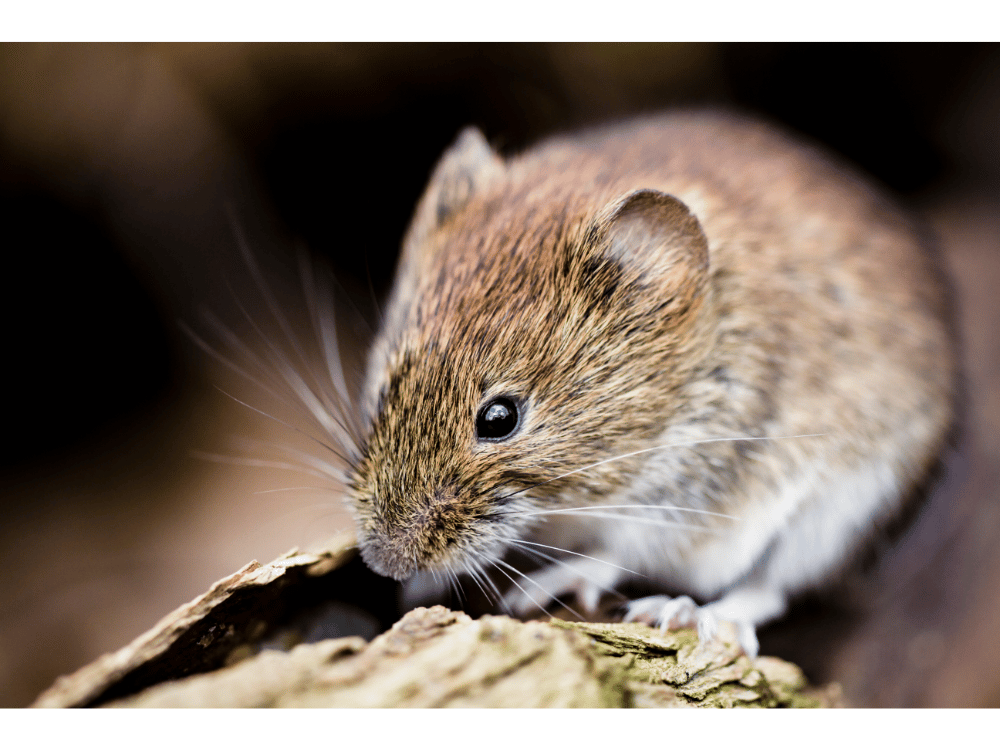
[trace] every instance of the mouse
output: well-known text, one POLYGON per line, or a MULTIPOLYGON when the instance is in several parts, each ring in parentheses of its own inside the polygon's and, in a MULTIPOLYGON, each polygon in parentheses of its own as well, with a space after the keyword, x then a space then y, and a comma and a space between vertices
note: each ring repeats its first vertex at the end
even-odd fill
POLYGON ((466 579, 521 617, 566 600, 592 612, 603 594, 633 579, 659 592, 626 603, 623 617, 668 628, 694 627, 703 641, 715 638, 721 621, 734 623, 743 652, 758 654, 757 628, 785 613, 791 598, 834 581, 882 528, 900 516, 945 449, 956 415, 957 364, 947 280, 928 233, 873 182, 822 149, 753 116, 706 110, 648 115, 548 137, 517 154, 502 156, 474 126, 464 129, 436 165, 411 221, 358 394, 352 397, 339 370, 330 325, 321 336, 329 363, 326 398, 297 387, 346 466, 329 474, 343 479, 361 557, 374 572, 402 581, 429 574, 446 581, 466 579), (512 552, 533 558, 540 566, 528 575, 509 562, 512 552))

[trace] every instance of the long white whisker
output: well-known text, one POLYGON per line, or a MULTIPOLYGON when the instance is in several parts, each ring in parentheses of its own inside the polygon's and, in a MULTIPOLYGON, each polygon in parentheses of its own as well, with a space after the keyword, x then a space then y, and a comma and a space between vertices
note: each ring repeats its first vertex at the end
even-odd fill
POLYGON ((491 605, 493 604, 493 600, 489 593, 488 593, 479 579, 479 575, 473 567, 468 564, 464 564, 463 567, 465 574, 469 576, 480 590, 491 605))
POLYGON ((736 437, 714 438, 671 444, 665 444, 642 449, 598 461, 583 467, 578 468, 527 487, 505 496, 499 497, 500 501, 529 490, 597 467, 605 464, 656 451, 697 445, 716 442, 754 441, 765 440, 781 440, 824 436, 830 433, 816 433, 790 436, 736 437))
MULTIPOLYGON (((295 487, 278 488, 266 490, 255 491, 251 494, 259 495, 279 493, 295 491, 336 491, 336 488, 315 486, 299 486, 295 487)), ((307 506, 310 507, 322 507, 320 506, 307 506)))
POLYGON ((315 420, 326 433, 337 439, 342 449, 351 449, 357 454, 357 441, 333 412, 344 409, 333 403, 329 409, 317 402, 311 390, 287 363, 282 352, 275 347, 260 330, 249 314, 237 303, 241 311, 256 331, 270 351, 269 359, 271 368, 209 311, 203 311, 203 316, 206 321, 226 343, 229 348, 239 352, 240 356, 271 379, 275 377, 274 369, 299 398, 298 402, 290 402, 277 390, 258 379, 210 346, 180 320, 179 325, 198 346, 227 367, 262 390, 284 406, 294 410, 304 407, 308 416, 315 420))
POLYGON ((494 594, 499 600, 503 600, 502 594, 496 583, 483 567, 481 560, 473 560, 469 562, 473 564, 485 583, 490 587, 494 594))
MULTIPOLYGON (((498 565, 503 562, 499 560, 488 560, 498 571, 512 582, 514 586, 521 590, 524 595, 529 599, 543 612, 548 616, 552 617, 551 613, 550 613, 521 586, 517 582, 514 578, 513 578, 501 568, 498 565)), ((523 574, 512 568, 517 574, 523 576, 523 574)))
POLYGON ((448 592, 457 598, 457 592, 455 589, 454 582, 449 575, 448 571, 442 571, 443 576, 444 580, 447 585, 448 592))
POLYGON ((334 410, 344 413, 344 409, 332 404, 329 408, 323 403, 322 390, 318 392, 322 395, 317 398, 317 393, 305 382, 295 369, 285 363, 281 363, 280 372, 287 383, 313 417, 317 420, 326 432, 333 435, 339 435, 341 445, 348 446, 356 453, 357 449, 357 441, 351 433, 348 427, 334 414, 334 410))
POLYGON ((663 527, 666 528, 676 528, 707 533, 723 533, 721 530, 688 524, 667 521, 660 519, 655 519, 612 513, 575 511, 566 515, 578 515, 593 518, 599 518, 615 520, 630 523, 636 523, 663 527))
POLYGON ((447 592, 457 599, 457 592, 455 588, 454 583, 447 571, 442 571, 444 575, 443 575, 446 585, 447 592))
POLYGON ((724 518, 739 521, 739 518, 731 515, 699 509, 675 506, 645 505, 601 505, 599 506, 585 506, 574 508, 519 512, 511 515, 524 516, 536 516, 560 514, 574 514, 580 511, 601 510, 613 509, 617 510, 646 509, 669 511, 679 511, 724 518))
POLYGON ((274 468, 299 472, 326 479, 331 478, 327 475, 301 465, 283 462, 227 456, 198 451, 191 451, 190 455, 195 458, 220 463, 242 466, 262 468, 274 468))
MULTIPOLYGON (((317 284, 311 265, 305 252, 300 252, 299 257, 300 273, 306 298, 306 304, 323 353, 327 371, 334 388, 342 412, 347 415, 353 414, 354 410, 349 408, 351 401, 345 379, 335 323, 335 308, 330 300, 328 291, 317 284)), ((348 416, 354 433, 358 431, 358 424, 348 416)), ((357 435, 353 434, 355 444, 359 443, 357 435)))
POLYGON ((365 251, 364 255, 366 274, 371 299, 377 315, 380 325, 384 325, 384 320, 378 303, 373 284, 368 259, 367 252, 365 251))
MULTIPOLYGON (((343 384, 342 367, 330 370, 331 379, 342 398, 329 401, 325 389, 319 388, 319 399, 287 362, 287 354, 275 346, 246 311, 234 292, 237 305, 271 352, 270 360, 286 382, 297 394, 308 411, 331 435, 340 432, 341 443, 344 449, 352 449, 356 454, 358 442, 357 434, 338 420, 335 414, 348 415, 353 413, 345 387, 341 389, 343 384), (340 379, 336 378, 338 369, 340 373, 340 379), (321 403, 328 399, 329 405, 321 403)), ((257 288, 264 300, 273 318, 278 324, 286 340, 300 359, 308 373, 315 378, 310 362, 293 329, 264 278, 248 243, 232 206, 226 206, 227 214, 236 243, 257 288)), ((324 340, 324 353, 329 358, 331 352, 328 340, 324 340)), ((339 350, 334 348, 337 358, 339 366, 339 350)))
POLYGON ((467 601, 461 581, 457 573, 449 568, 448 572, 449 576, 453 582, 458 596, 459 602, 464 606, 467 601))
MULTIPOLYGON (((357 440, 348 428, 337 418, 337 414, 350 413, 351 409, 345 409, 344 404, 329 399, 325 391, 321 388, 314 390, 289 363, 287 353, 273 343, 257 324, 253 317, 236 298, 237 307, 266 347, 270 365, 298 397, 300 403, 328 434, 335 435, 340 432, 339 441, 342 446, 357 451, 357 440)), ((235 335, 230 333, 231 344, 242 348, 244 357, 251 361, 257 360, 259 369, 266 371, 256 356, 235 335)), ((315 380, 315 376, 297 342, 293 341, 292 345, 307 371, 315 380)), ((221 332, 228 330, 220 322, 215 325, 221 332)))
POLYGON ((523 540, 501 539, 501 541, 517 546, 524 545, 528 545, 540 547, 580 557, 604 564, 627 573, 643 577, 646 577, 642 574, 607 561, 570 550, 534 542, 523 540))
POLYGON ((239 442, 248 446, 247 450, 264 447, 273 449, 297 459, 304 465, 312 467, 338 482, 344 487, 347 483, 347 478, 343 469, 310 453, 299 450, 290 446, 271 442, 248 439, 244 439, 239 442))
MULTIPOLYGON (((200 348, 212 357, 237 374, 252 383, 284 406, 295 409, 295 405, 286 399, 273 388, 265 384, 227 357, 223 355, 197 335, 183 320, 177 320, 178 324, 193 341, 200 348)), ((202 315, 209 326, 215 329, 217 335, 224 339, 228 347, 238 351, 241 357, 252 364, 263 373, 270 375, 265 363, 250 350, 243 342, 209 311, 203 310, 202 315)))
POLYGON ((217 390, 238 403, 272 420, 289 428, 311 440, 335 455, 349 466, 352 462, 336 450, 331 446, 297 427, 286 422, 244 402, 216 386, 217 390))
MULTIPOLYGON (((290 521, 296 518, 305 517, 305 529, 311 530, 319 524, 327 521, 332 518, 338 517, 343 518, 341 510, 335 505, 327 503, 328 504, 315 504, 290 509, 278 514, 269 516, 269 524, 290 521)), ((324 536, 330 536, 341 533, 344 529, 339 526, 329 531, 324 531, 324 536)), ((254 538, 259 539, 264 534, 257 534, 254 538)), ((266 532, 267 528, 260 530, 266 532)))
MULTIPOLYGON (((571 571, 599 589, 604 592, 620 598, 625 599, 621 594, 598 583, 592 577, 565 561, 555 557, 527 547, 523 546, 523 542, 510 540, 512 546, 519 548, 526 554, 543 559, 562 566, 571 571)), ((558 551, 569 552, 568 550, 560 550, 558 551)), ((607 562, 600 560, 596 560, 598 562, 607 562)), ((593 560, 596 558, 587 558, 593 560)))
POLYGON ((377 331, 366 313, 361 310, 356 301, 354 295, 350 294, 344 286, 334 274, 330 273, 328 268, 325 268, 326 274, 333 286, 338 288, 359 320, 363 323, 371 336, 377 335, 377 331))
MULTIPOLYGON (((586 618, 557 597, 543 588, 535 581, 530 577, 523 573, 504 561, 498 559, 493 563, 503 566, 516 573, 541 591, 552 601, 554 601, 562 606, 581 620, 585 620, 586 618)), ((553 617, 549 612, 539 605, 537 601, 528 594, 524 589, 514 582, 531 601, 541 608, 543 612, 550 617, 553 617)))
POLYGON ((240 225, 233 208, 227 205, 227 214, 235 240, 254 281, 273 317, 277 322, 288 342, 303 361, 309 361, 304 354, 292 327, 282 312, 262 274, 240 225))

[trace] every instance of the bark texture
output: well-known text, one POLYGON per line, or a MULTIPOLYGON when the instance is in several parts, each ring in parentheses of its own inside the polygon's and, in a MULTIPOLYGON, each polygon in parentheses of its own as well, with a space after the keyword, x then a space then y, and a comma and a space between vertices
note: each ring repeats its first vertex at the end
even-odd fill
MULTIPOLYGON (((568 622, 560 620, 522 622, 503 616, 472 617, 440 606, 413 609, 370 642, 356 635, 305 642, 301 619, 278 626, 283 610, 276 602, 332 573, 352 555, 346 537, 319 554, 293 551, 265 567, 255 562, 213 586, 206 594, 176 610, 128 646, 62 678, 36 700, 35 706, 229 707, 314 706, 339 707, 736 707, 814 707, 842 705, 838 685, 812 689, 797 666, 771 657, 747 658, 736 645, 735 633, 723 624, 720 638, 702 645, 693 631, 662 632, 642 624, 568 622)), ((343 603, 327 607, 324 617, 349 630, 372 624, 364 612, 343 603)))

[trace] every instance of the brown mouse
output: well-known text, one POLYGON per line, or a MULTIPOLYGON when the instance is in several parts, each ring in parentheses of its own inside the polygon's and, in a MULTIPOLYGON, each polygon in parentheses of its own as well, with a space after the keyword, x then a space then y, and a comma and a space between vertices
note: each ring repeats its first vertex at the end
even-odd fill
POLYGON ((755 627, 784 613, 789 597, 829 581, 901 507, 941 454, 954 418, 955 354, 948 317, 947 288, 927 241, 904 214, 859 175, 767 124, 725 113, 685 112, 638 119, 548 140, 508 160, 495 153, 478 130, 466 129, 438 164, 405 239, 394 285, 370 356, 357 427, 329 426, 350 465, 346 475, 360 553, 371 569, 402 581, 424 570, 449 578, 465 573, 486 590, 510 578, 506 604, 522 613, 572 592, 588 608, 602 592, 635 575, 681 597, 656 596, 630 603, 628 618, 650 618, 668 627, 696 625, 703 638, 712 637, 718 619, 736 622, 745 651, 756 654, 755 627), (525 578, 503 558, 512 549, 534 554, 548 566, 525 578))

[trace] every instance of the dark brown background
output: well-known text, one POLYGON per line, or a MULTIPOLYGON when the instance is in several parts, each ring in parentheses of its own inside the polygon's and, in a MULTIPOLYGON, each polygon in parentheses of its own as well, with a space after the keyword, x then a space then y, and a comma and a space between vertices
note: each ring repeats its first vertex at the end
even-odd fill
POLYGON ((0 454, 0 705, 25 705, 56 676, 122 644, 253 557, 264 560, 347 525, 320 490, 254 494, 261 490, 310 484, 283 472, 228 467, 191 458, 192 450, 228 453, 228 434, 285 441, 289 431, 238 406, 210 386, 231 384, 182 333, 177 319, 197 324, 201 305, 238 320, 225 286, 244 284, 225 207, 231 207, 278 287, 298 245, 327 259, 363 311, 370 313, 366 264, 377 292, 385 292, 408 217, 437 156, 463 125, 475 122, 501 150, 514 150, 556 129, 637 111, 687 104, 728 104, 763 113, 843 153, 923 212, 939 235, 957 286, 968 373, 967 426, 946 478, 914 525, 840 615, 804 604, 790 621, 762 633, 764 648, 799 655, 789 642, 808 643, 814 658, 802 657, 816 677, 841 679, 850 700, 861 705, 1000 705, 1000 523, 996 489, 1000 456, 1000 340, 994 332, 1000 274, 998 235, 1000 49, 993 45, 437 45, 240 45, 0 45, 0 226, 3 232, 3 450, 0 454))

